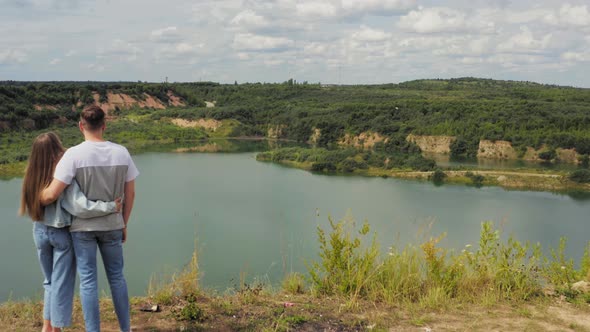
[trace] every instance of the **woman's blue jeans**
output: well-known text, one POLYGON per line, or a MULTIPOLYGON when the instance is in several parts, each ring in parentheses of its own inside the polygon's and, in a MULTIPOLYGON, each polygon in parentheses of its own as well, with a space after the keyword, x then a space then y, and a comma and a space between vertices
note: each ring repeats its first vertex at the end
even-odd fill
POLYGON ((112 231, 71 232, 75 252, 78 272, 80 280, 80 295, 86 328, 86 332, 95 332, 100 331, 100 316, 97 277, 97 247, 100 251, 111 292, 114 306, 121 330, 125 332, 130 331, 130 310, 127 286, 123 273, 124 266, 122 241, 123 233, 121 229, 112 231))
POLYGON ((53 327, 65 327, 71 325, 72 309, 76 269, 75 259, 69 227, 63 228, 57 228, 46 226, 41 222, 34 222, 33 231, 33 236, 37 251, 40 264, 44 277, 44 303, 43 316, 45 320, 50 320, 53 327))

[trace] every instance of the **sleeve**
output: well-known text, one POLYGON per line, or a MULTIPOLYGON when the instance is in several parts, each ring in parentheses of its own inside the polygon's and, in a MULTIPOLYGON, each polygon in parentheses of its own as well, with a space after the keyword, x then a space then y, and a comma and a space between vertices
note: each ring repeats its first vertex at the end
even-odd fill
POLYGON ((61 206, 72 215, 83 218, 93 218, 108 215, 116 212, 116 203, 114 202, 93 201, 88 199, 81 190, 76 180, 73 180, 71 184, 67 187, 62 196, 61 206))
POLYGON ((130 154, 127 151, 128 159, 128 169, 126 178, 126 182, 129 182, 135 179, 139 174, 139 172, 132 159, 130 154))
POLYGON ((67 150, 62 157, 58 163, 55 170, 54 178, 66 184, 70 184, 75 175, 76 167, 73 159, 71 156, 70 150, 67 150))

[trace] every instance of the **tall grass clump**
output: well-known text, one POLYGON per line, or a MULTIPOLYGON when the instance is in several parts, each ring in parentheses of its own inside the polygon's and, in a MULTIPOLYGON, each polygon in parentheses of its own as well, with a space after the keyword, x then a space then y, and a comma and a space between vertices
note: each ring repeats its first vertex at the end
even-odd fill
POLYGON ((370 231, 369 224, 365 222, 357 232, 355 222, 350 218, 336 222, 329 217, 331 232, 327 234, 319 225, 317 231, 320 247, 320 262, 312 262, 309 269, 313 290, 321 294, 339 295, 348 296, 351 300, 368 295, 370 285, 376 277, 381 267, 378 261, 379 251, 375 236, 374 235, 368 246, 363 243, 370 231))
POLYGON ((464 290, 477 295, 477 289, 488 289, 500 300, 526 300, 535 295, 541 294, 541 281, 539 275, 540 266, 542 257, 541 248, 539 244, 532 246, 529 242, 521 243, 510 236, 506 242, 501 241, 499 230, 495 229, 492 222, 483 222, 480 234, 479 247, 475 253, 467 250, 462 253, 468 265, 467 274, 464 280, 468 286, 464 290))
POLYGON ((541 295, 544 285, 551 284, 561 287, 571 287, 572 282, 589 277, 590 269, 590 245, 586 250, 579 271, 574 270, 574 261, 565 257, 565 239, 561 240, 559 248, 551 251, 551 257, 543 257, 540 244, 532 245, 528 242, 523 243, 509 236, 505 241, 492 222, 482 222, 478 245, 475 249, 469 244, 459 252, 451 251, 439 246, 446 234, 430 238, 419 245, 408 245, 402 249, 392 246, 386 254, 382 255, 374 237, 367 239, 370 228, 366 222, 357 230, 355 222, 347 219, 336 222, 330 218, 330 232, 318 227, 318 240, 320 247, 320 260, 308 265, 312 290, 321 295, 337 295, 345 297, 352 303, 361 298, 394 305, 411 303, 428 308, 441 308, 453 302, 494 304, 503 301, 525 301, 541 295))
POLYGON ((157 303, 166 305, 173 303, 176 297, 181 297, 184 299, 191 298, 198 294, 199 288, 199 277, 198 254, 196 243, 195 244, 195 248, 189 262, 182 271, 174 273, 168 277, 160 278, 153 276, 150 279, 148 287, 148 296, 157 303))
POLYGON ((287 293, 292 294, 301 294, 305 292, 305 282, 304 277, 301 273, 293 272, 285 276, 282 283, 282 290, 287 293))

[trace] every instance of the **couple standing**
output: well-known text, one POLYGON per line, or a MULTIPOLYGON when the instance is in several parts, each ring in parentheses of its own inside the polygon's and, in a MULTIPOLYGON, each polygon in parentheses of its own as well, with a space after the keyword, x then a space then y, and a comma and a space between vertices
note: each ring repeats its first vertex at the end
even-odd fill
POLYGON ((87 332, 100 331, 100 317, 97 278, 97 247, 100 252, 108 280, 121 331, 130 331, 130 309, 127 287, 123 272, 123 244, 127 237, 127 224, 133 207, 135 192, 135 179, 139 173, 125 147, 104 140, 103 135, 106 127, 104 110, 97 106, 89 106, 81 112, 79 127, 86 141, 65 151, 57 135, 53 133, 40 134, 33 145, 23 184, 20 215, 28 214, 35 221, 33 232, 42 271, 44 275, 44 332, 60 332, 62 327, 70 326, 71 320, 76 268, 80 279, 80 296, 87 332))

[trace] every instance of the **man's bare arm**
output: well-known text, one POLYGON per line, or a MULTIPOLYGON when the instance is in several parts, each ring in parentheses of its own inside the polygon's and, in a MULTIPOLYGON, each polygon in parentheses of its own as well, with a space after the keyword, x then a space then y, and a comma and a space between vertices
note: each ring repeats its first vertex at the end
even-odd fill
POLYGON ((42 191, 40 199, 41 204, 45 206, 55 202, 67 186, 67 184, 60 181, 56 179, 53 179, 49 186, 42 191))
POLYGON ((124 191, 123 214, 123 219, 126 227, 130 217, 134 202, 135 196, 135 180, 131 180, 133 181, 126 182, 124 187, 124 191))

